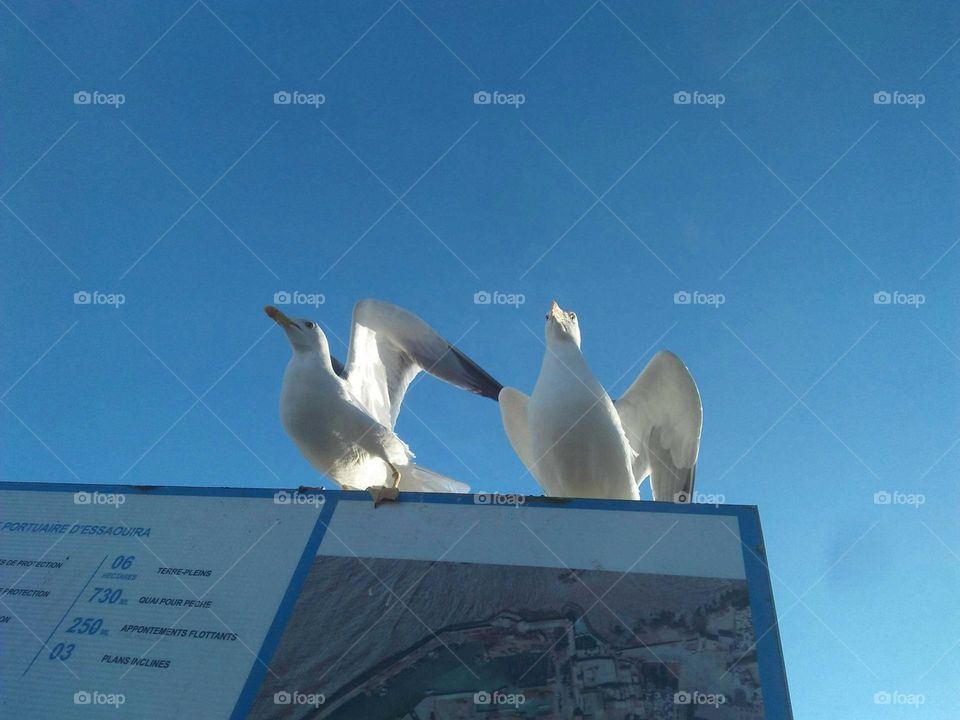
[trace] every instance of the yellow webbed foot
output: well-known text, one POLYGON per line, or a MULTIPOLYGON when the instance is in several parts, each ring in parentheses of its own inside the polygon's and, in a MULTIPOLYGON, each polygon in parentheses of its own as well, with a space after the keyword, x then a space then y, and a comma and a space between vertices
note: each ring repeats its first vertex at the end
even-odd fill
POLYGON ((381 502, 390 501, 396 501, 398 498, 400 493, 398 487, 373 486, 366 489, 367 490, 374 502, 374 507, 378 507, 381 502))

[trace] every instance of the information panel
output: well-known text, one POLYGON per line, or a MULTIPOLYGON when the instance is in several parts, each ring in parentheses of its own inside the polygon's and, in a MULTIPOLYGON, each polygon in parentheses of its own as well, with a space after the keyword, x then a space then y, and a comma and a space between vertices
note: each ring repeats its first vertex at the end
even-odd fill
POLYGON ((40 718, 87 717, 390 720, 464 720, 470 718, 792 718, 759 522, 754 507, 556 499, 495 495, 402 494, 399 502, 374 507, 367 494, 346 492, 0 484, 0 716, 40 718))
POLYGON ((0 717, 48 718, 83 717, 192 718, 228 718, 234 709, 321 513, 318 505, 275 502, 272 491, 265 497, 248 497, 238 491, 115 488, 93 489, 38 485, 26 490, 0 489, 0 717))

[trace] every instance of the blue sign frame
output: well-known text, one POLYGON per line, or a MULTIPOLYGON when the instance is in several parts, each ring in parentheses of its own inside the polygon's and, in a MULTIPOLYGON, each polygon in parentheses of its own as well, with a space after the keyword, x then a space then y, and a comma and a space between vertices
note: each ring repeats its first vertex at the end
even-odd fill
MULTIPOLYGON (((740 536, 752 618, 757 636, 756 651, 766 718, 793 720, 771 581, 757 506, 731 505, 683 504, 642 501, 546 498, 541 496, 525 496, 524 507, 604 510, 730 517, 737 520, 740 536)), ((231 720, 241 720, 249 713, 266 673, 266 667, 276 650, 314 558, 340 502, 371 501, 368 493, 310 488, 324 493, 325 503, 256 657, 261 661, 254 663, 231 715, 231 720)), ((114 485, 104 484, 1 482, 0 490, 50 492, 93 492, 153 495, 272 498, 279 488, 248 488, 114 485)), ((442 493, 401 493, 398 502, 462 505, 475 505, 475 495, 442 493)))

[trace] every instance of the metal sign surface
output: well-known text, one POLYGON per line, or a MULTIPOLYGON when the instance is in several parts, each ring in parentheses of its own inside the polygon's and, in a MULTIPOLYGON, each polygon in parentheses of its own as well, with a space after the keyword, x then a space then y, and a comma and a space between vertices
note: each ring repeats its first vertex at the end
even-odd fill
POLYGON ((0 485, 0 715, 32 717, 291 718, 449 720, 471 718, 791 718, 789 700, 759 522, 754 507, 586 500, 560 501, 520 496, 409 494, 375 509, 366 494, 334 491, 61 485, 6 483, 0 485))

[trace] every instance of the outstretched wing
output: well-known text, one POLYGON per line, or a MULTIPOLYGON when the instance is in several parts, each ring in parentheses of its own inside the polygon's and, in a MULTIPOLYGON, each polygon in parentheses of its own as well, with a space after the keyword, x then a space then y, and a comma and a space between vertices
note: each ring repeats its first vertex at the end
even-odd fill
POLYGON ((668 350, 657 353, 627 391, 614 403, 631 446, 638 453, 633 462, 634 476, 638 483, 650 475, 654 500, 676 501, 678 493, 685 493, 688 499, 692 493, 702 425, 702 405, 695 382, 683 362, 668 350))
POLYGON ((534 477, 539 481, 536 470, 537 458, 532 448, 527 411, 529 396, 513 388, 504 387, 499 394, 499 405, 504 429, 510 443, 517 455, 534 477))
POLYGON ((496 400, 502 386, 478 365, 445 340, 417 316, 397 306, 374 300, 362 300, 354 307, 353 322, 346 366, 346 381, 354 395, 377 421, 390 428, 394 426, 404 394, 409 384, 420 371, 425 371, 460 388, 496 400))

